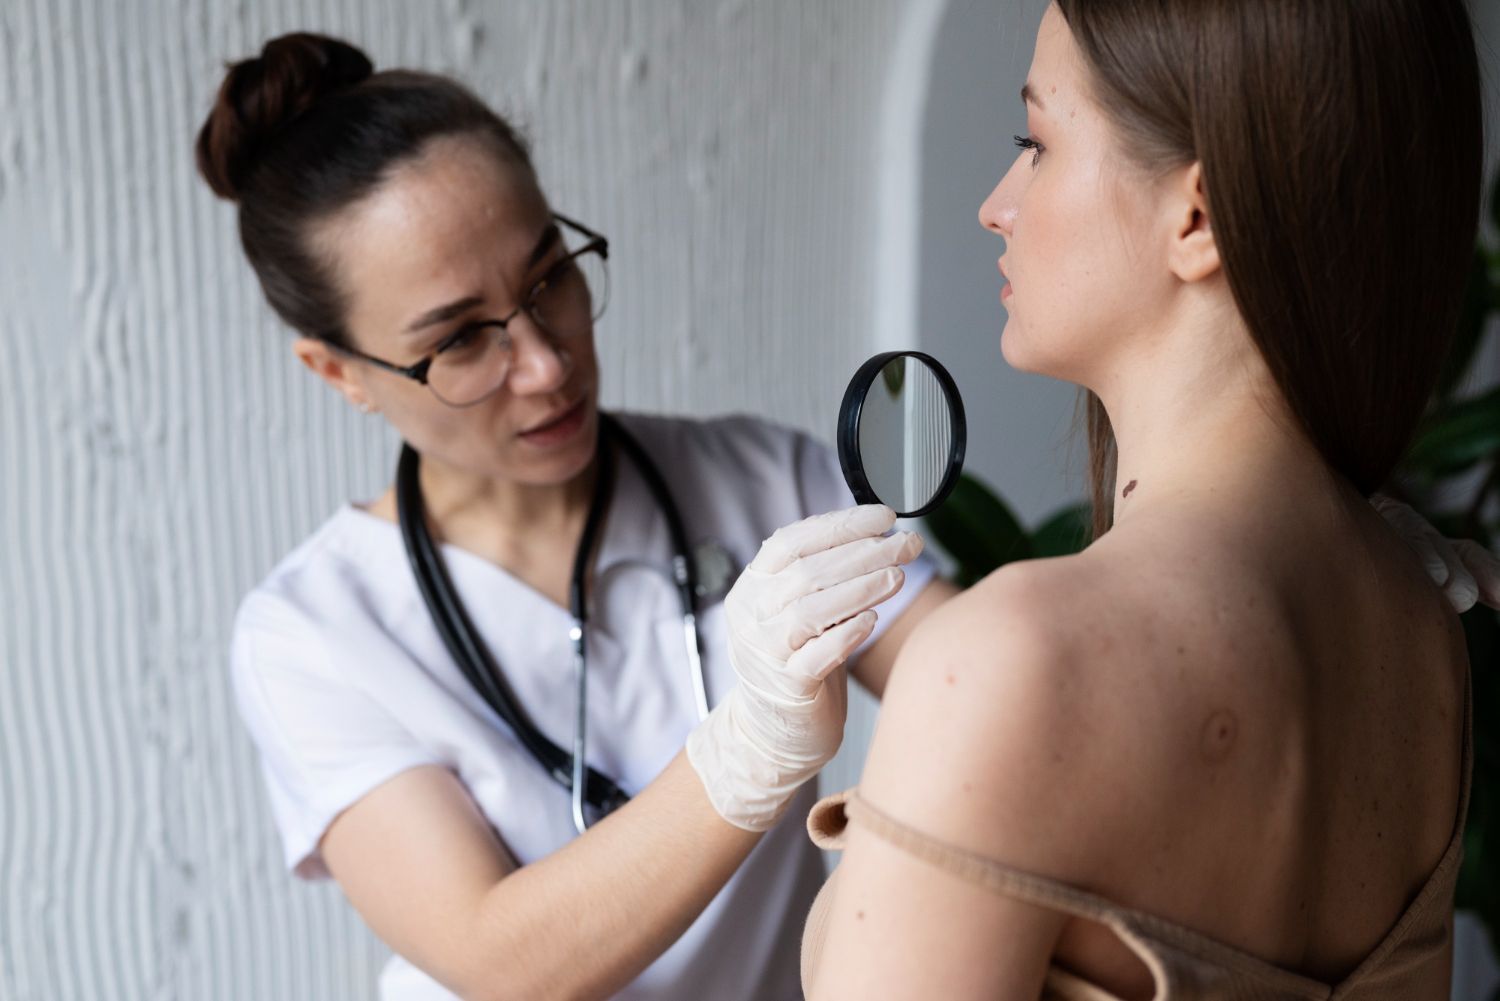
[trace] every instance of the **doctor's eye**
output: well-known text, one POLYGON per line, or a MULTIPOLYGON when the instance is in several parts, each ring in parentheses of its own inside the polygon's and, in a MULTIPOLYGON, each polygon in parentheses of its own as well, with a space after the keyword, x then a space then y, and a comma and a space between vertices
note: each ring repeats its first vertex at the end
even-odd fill
POLYGON ((482 353, 486 345, 488 330, 484 324, 469 324, 460 328, 444 340, 443 344, 438 348, 437 353, 450 363, 460 362, 466 355, 482 353))
POLYGON ((1013 140, 1020 149, 1033 151, 1032 166, 1035 167, 1038 163, 1042 152, 1044 148, 1040 143, 1030 136, 1026 136, 1014 135, 1013 140))

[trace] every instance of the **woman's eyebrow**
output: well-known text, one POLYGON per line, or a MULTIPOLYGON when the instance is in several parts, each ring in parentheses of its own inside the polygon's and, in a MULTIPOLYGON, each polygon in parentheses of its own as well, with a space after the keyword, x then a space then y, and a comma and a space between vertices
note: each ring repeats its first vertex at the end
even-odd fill
MULTIPOLYGON (((432 326, 446 322, 483 303, 482 296, 469 296, 432 309, 422 314, 407 327, 404 333, 413 334, 432 326)), ((556 224, 551 224, 547 228, 530 254, 526 266, 527 270, 533 267, 547 255, 560 239, 560 231, 556 224)))
POLYGON ((1029 102, 1035 105, 1040 111, 1045 111, 1045 107, 1032 86, 1029 81, 1021 89, 1021 98, 1024 103, 1029 102))

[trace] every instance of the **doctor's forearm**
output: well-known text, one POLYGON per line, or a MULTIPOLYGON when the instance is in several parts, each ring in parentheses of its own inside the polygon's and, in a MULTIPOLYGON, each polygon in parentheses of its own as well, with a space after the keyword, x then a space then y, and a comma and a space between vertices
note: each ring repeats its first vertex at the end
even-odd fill
POLYGON ((474 999, 553 998, 608 998, 636 977, 682 935, 738 868, 762 836, 730 825, 715 812, 685 754, 680 752, 663 772, 625 806, 552 855, 503 877, 488 893, 480 905, 475 931, 483 954, 494 958, 491 965, 473 965, 474 979, 462 996, 474 999))

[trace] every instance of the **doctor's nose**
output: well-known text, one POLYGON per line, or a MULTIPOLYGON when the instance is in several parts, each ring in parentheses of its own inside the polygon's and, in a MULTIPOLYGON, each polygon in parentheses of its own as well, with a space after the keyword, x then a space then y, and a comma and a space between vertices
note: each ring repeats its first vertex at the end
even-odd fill
POLYGON ((518 336, 513 336, 511 365, 508 380, 510 390, 517 395, 525 395, 551 392, 561 387, 572 373, 573 361, 565 346, 549 334, 528 316, 523 323, 525 331, 517 331, 518 336))

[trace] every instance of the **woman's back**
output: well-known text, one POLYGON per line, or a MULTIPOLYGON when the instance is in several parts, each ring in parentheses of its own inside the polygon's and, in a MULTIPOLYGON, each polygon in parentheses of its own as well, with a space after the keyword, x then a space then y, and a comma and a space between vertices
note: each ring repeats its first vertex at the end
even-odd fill
MULTIPOLYGON (((1078 729, 1115 742, 1095 791, 1129 790, 1141 808, 1124 821, 1122 859, 1092 890, 1115 902, 1165 918, 1317 980, 1336 984, 1379 943, 1435 869, 1454 833, 1458 809, 1467 659, 1459 621, 1406 548, 1360 497, 1309 490, 1233 508, 1189 503, 1142 509, 1077 558, 1014 566, 1011 581, 996 580, 998 601, 1019 592, 1073 596, 1054 607, 1052 625, 1071 647, 1080 690, 1078 729)), ((1145 971, 1112 934, 1075 921, 1058 943, 1063 965, 1139 982, 1145 971)), ((1446 991, 1447 963, 1434 967, 1433 997, 1446 991)))
POLYGON ((871 987, 838 956, 852 944, 928 957, 950 949, 997 965, 993 971, 921 963, 920 979, 939 992, 993 994, 995 971, 1030 969, 1048 999, 1445 998, 1449 989, 1451 897, 1458 864, 1466 763, 1467 659, 1457 619, 1406 548, 1358 496, 1319 477, 1284 476, 1272 498, 1226 505, 1257 479, 1242 465, 1218 470, 1211 488, 1183 491, 1124 513, 1110 532, 1079 556, 1014 564, 982 581, 923 623, 902 651, 860 790, 821 802, 808 823, 821 845, 851 850, 813 908, 804 938, 804 984, 815 997, 831 987, 821 974, 836 969, 842 997, 871 987))

